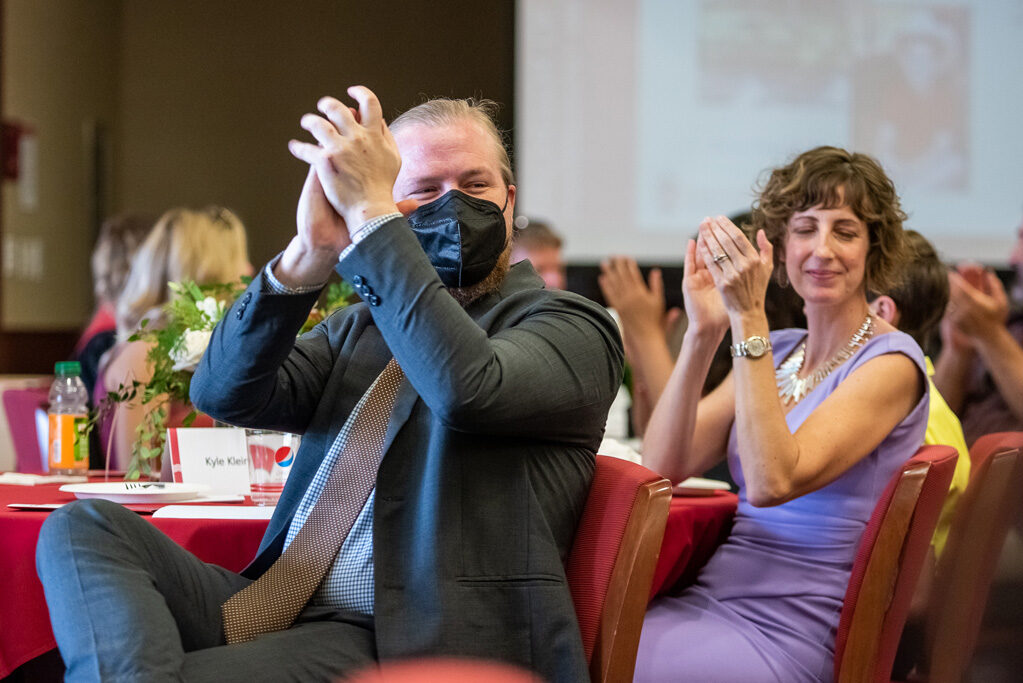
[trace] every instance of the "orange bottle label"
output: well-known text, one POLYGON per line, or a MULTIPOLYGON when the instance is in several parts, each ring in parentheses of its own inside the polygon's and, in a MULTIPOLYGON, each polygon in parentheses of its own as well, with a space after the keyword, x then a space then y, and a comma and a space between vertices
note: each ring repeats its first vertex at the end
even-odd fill
POLYGON ((49 469, 73 469, 88 470, 89 452, 88 439, 84 432, 87 420, 85 414, 49 414, 49 469))

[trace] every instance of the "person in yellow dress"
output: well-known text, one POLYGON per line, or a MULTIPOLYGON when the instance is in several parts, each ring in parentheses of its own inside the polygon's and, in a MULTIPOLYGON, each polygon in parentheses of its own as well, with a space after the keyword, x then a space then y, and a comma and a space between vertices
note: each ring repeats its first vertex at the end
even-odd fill
POLYGON ((905 261, 901 281, 884 295, 877 295, 870 301, 871 311, 914 338, 927 355, 925 359, 930 383, 930 405, 924 443, 928 445, 948 445, 954 447, 959 455, 951 484, 937 523, 919 580, 894 666, 894 677, 903 681, 913 668, 923 661, 924 651, 923 616, 932 592, 931 588, 937 562, 945 547, 956 508, 969 482, 971 462, 961 423, 933 382, 934 368, 929 354, 933 352, 933 342, 949 297, 948 271, 927 239, 915 230, 905 230, 905 240, 912 256, 905 261))
MULTIPOLYGON (((933 378, 934 370, 930 357, 936 332, 949 298, 949 288, 947 270, 926 238, 914 230, 907 230, 904 237, 914 256, 906 261, 901 282, 885 294, 877 296, 870 303, 874 313, 914 338, 927 355, 926 360, 929 375, 933 378)), ((958 418, 949 406, 931 380, 931 392, 929 416, 924 444, 952 445, 958 452, 959 456, 950 488, 932 539, 933 560, 940 556, 946 543, 954 510, 969 481, 971 462, 962 427, 958 418)))

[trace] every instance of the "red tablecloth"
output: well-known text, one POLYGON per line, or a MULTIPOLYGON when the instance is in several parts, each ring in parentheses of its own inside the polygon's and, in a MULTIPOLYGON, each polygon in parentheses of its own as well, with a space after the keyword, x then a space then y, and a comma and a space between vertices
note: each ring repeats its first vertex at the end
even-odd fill
POLYGON ((730 493, 720 492, 715 495, 704 497, 673 496, 650 596, 675 593, 693 582, 698 572, 702 568, 719 544, 727 537, 738 502, 737 496, 730 493))
MULTIPOLYGON (((72 495, 58 492, 59 485, 17 486, 0 484, 0 679, 31 659, 55 647, 52 631, 42 589, 35 570, 35 548, 40 528, 48 513, 41 511, 20 511, 7 508, 8 503, 39 503, 66 502, 73 499, 72 495)), ((151 519, 152 523, 201 559, 237 571, 243 568, 254 555, 268 522, 257 520, 151 519)))
MULTIPOLYGON (((10 502, 33 503, 66 502, 73 498, 60 492, 57 485, 15 486, 0 484, 0 639, 0 679, 31 659, 55 647, 42 589, 35 570, 35 548, 39 530, 48 513, 12 510, 6 507, 10 502)), ((691 583, 699 570, 729 532, 737 501, 734 494, 721 493, 708 497, 673 497, 661 550, 654 577, 651 595, 674 592, 691 583)), ((237 571, 243 568, 254 554, 267 524, 266 520, 151 519, 162 531, 203 560, 237 571)))

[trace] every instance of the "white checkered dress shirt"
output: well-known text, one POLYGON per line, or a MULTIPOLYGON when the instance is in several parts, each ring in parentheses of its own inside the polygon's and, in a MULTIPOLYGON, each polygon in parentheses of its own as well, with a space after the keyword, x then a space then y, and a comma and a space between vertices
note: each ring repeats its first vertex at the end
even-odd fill
MULTIPOLYGON (((370 494, 318 590, 311 599, 311 604, 342 608, 368 615, 374 615, 374 577, 372 529, 375 488, 370 494)), ((323 489, 350 432, 354 415, 361 410, 369 393, 367 390, 349 417, 323 460, 296 511, 288 530, 284 546, 284 550, 290 545, 309 515, 323 489)))
MULTIPOLYGON (((374 615, 374 577, 372 529, 375 489, 371 493, 340 549, 322 584, 311 599, 311 604, 341 608, 367 615, 374 615)), ((346 422, 324 458, 296 511, 287 533, 284 548, 290 545, 312 510, 344 445, 352 426, 352 418, 362 407, 368 394, 367 390, 346 422)), ((322 285, 297 289, 286 287, 274 277, 272 270, 279 256, 264 267, 264 280, 268 291, 278 294, 299 294, 319 289, 322 285)), ((355 245, 382 225, 401 214, 390 214, 372 219, 352 234, 353 242, 339 257, 344 258, 355 245)))

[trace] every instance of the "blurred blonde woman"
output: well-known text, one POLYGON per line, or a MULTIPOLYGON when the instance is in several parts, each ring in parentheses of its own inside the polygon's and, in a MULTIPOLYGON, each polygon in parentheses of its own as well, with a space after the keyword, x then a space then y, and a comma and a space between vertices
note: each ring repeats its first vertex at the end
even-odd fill
POLYGON ((103 222, 91 257, 91 266, 96 306, 92 317, 83 331, 74 349, 74 356, 81 364, 83 381, 91 394, 95 384, 100 359, 116 342, 116 306, 126 284, 134 254, 153 227, 153 217, 135 214, 123 214, 109 218, 103 222))
MULTIPOLYGON (((168 283, 190 280, 200 285, 231 282, 252 273, 252 266, 248 259, 245 228, 237 216, 226 208, 210 207, 199 211, 181 208, 170 210, 161 217, 134 256, 130 273, 116 310, 118 342, 102 360, 94 396, 97 402, 109 391, 136 380, 144 383, 151 379, 146 357, 151 345, 144 342, 128 342, 127 338, 137 330, 141 320, 148 319, 151 325, 159 325, 163 314, 162 307, 171 297, 168 283)), ((110 444, 110 468, 125 469, 129 463, 137 428, 150 406, 121 404, 115 420, 111 414, 101 426, 100 433, 103 448, 110 444), (110 438, 111 427, 114 431, 112 442, 110 438)), ((188 412, 182 405, 171 405, 167 426, 178 425, 188 412)))

